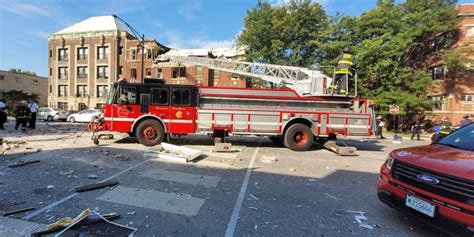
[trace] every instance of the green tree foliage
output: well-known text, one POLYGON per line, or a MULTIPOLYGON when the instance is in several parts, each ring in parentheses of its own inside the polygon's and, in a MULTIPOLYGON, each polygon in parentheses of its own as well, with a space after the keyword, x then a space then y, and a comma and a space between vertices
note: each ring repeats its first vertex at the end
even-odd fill
POLYGON ((310 66, 320 59, 322 45, 327 37, 326 35, 330 22, 323 8, 317 3, 313 3, 309 0, 299 1, 294 0, 287 4, 274 7, 270 4, 265 2, 259 2, 255 8, 249 11, 244 19, 245 26, 237 40, 240 45, 245 45, 248 51, 247 60, 265 63, 282 64, 296 66, 310 66))
POLYGON ((426 95, 426 89, 431 83, 431 75, 422 68, 414 68, 409 60, 413 49, 417 46, 423 46, 427 40, 439 33, 454 29, 459 21, 454 7, 455 1, 449 0, 407 0, 399 4, 395 4, 394 0, 378 0, 376 7, 356 17, 344 16, 339 14, 329 18, 319 4, 306 1, 293 1, 289 4, 273 7, 267 3, 259 2, 255 8, 248 12, 244 20, 244 28, 238 39, 238 43, 248 48, 248 60, 300 66, 310 66, 315 64, 330 65, 344 47, 350 47, 356 56, 360 96, 374 99, 377 103, 382 114, 388 113, 389 104, 400 105, 401 113, 409 116, 430 110, 434 104, 426 95))
POLYGON ((30 71, 22 71, 24 70, 17 68, 19 69, 11 68, 9 71, 9 72, 21 74, 32 76, 36 76, 38 75, 34 72, 30 71))
POLYGON ((7 105, 9 106, 11 110, 15 108, 13 106, 23 100, 25 100, 27 101, 31 99, 31 100, 38 101, 39 99, 39 95, 37 94, 30 94, 26 93, 21 90, 9 90, 11 91, 6 91, 1 93, 1 98, 6 101, 7 105))

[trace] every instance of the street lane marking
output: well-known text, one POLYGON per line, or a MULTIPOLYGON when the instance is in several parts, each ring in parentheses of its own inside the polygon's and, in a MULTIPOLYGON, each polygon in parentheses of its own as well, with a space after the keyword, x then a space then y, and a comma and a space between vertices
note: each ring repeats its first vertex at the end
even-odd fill
POLYGON ((197 198, 186 194, 168 193, 151 190, 138 189, 118 186, 115 189, 105 193, 95 199, 99 200, 134 206, 142 208, 157 210, 177 214, 189 216, 196 216, 206 199, 197 198))
MULTIPOLYGON (((42 208, 34 212, 27 215, 22 218, 24 220, 28 220, 40 214, 57 206, 67 201, 72 198, 80 194, 78 193, 73 193, 61 199, 42 208)), ((105 182, 110 180, 120 175, 136 168, 148 162, 150 160, 146 160, 142 162, 123 170, 120 172, 105 179, 99 182, 105 182)))
POLYGON ((209 188, 216 187, 220 180, 220 178, 215 176, 210 176, 193 174, 180 172, 161 170, 150 169, 140 174, 141 177, 145 177, 154 179, 181 183, 193 185, 200 185, 209 188))
POLYGON ((254 162, 256 158, 259 149, 258 147, 255 151, 247 169, 244 180, 242 184, 238 198, 232 214, 227 226, 226 232, 225 233, 225 237, 233 237, 238 220, 240 216, 240 213, 244 198, 247 188, 254 162))
POLYGON ((225 169, 229 169, 231 166, 230 164, 226 163, 212 161, 202 160, 195 162, 190 162, 184 163, 182 162, 169 160, 157 158, 153 158, 149 160, 151 161, 155 161, 173 164, 186 165, 192 165, 200 167, 213 168, 225 169))

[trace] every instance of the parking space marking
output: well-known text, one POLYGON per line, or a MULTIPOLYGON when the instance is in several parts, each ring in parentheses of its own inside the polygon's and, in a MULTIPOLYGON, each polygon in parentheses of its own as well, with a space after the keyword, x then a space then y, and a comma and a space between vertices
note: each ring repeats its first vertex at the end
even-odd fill
POLYGON ((98 200, 111 202, 145 208, 189 216, 196 216, 204 203, 206 199, 197 198, 190 195, 184 194, 168 193, 151 190, 138 189, 120 186, 96 198, 98 200))
POLYGON ((240 212, 243 202, 244 198, 247 188, 254 162, 257 156, 257 154, 259 150, 259 148, 257 147, 247 169, 240 191, 237 201, 230 219, 228 223, 227 228, 225 233, 225 237, 232 237, 234 234, 237 223, 238 220, 240 216, 240 212))
POLYGON ((224 169, 228 169, 232 166, 230 164, 221 162, 210 161, 206 160, 202 160, 195 162, 189 162, 185 163, 177 161, 168 160, 157 158, 152 158, 154 159, 150 159, 150 161, 155 161, 168 163, 184 165, 192 165, 200 167, 213 168, 224 169))
POLYGON ((150 169, 140 174, 141 177, 145 177, 154 179, 181 183, 193 185, 200 185, 209 188, 216 187, 220 180, 220 178, 215 176, 210 176, 194 174, 179 172, 162 170, 150 169))

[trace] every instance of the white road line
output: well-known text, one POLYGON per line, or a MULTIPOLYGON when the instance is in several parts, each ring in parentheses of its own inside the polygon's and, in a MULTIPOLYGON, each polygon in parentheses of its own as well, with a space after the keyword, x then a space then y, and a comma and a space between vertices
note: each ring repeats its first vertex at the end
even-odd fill
MULTIPOLYGON (((67 196, 36 211, 27 215, 22 218, 24 220, 28 220, 40 214, 57 206, 67 201, 72 198, 80 194, 78 193, 73 193, 68 196, 67 196)), ((126 172, 136 168, 148 162, 150 160, 146 160, 126 169, 101 181, 102 182, 104 182, 112 179, 126 172)))
POLYGON ((225 237, 232 237, 234 234, 237 223, 238 220, 240 216, 240 212, 243 202, 244 198, 247 188, 254 162, 256 158, 259 149, 258 147, 255 151, 253 156, 250 162, 243 182, 240 191, 237 201, 230 219, 228 223, 227 228, 225 233, 225 237))

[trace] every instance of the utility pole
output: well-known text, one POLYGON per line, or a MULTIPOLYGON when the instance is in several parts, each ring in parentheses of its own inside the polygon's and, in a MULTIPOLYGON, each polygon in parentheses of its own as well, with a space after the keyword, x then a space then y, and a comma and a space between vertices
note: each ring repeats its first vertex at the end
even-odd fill
POLYGON ((144 80, 144 56, 145 42, 145 38, 144 34, 142 34, 141 41, 142 58, 141 59, 141 73, 142 79, 141 81, 143 84, 144 80))

